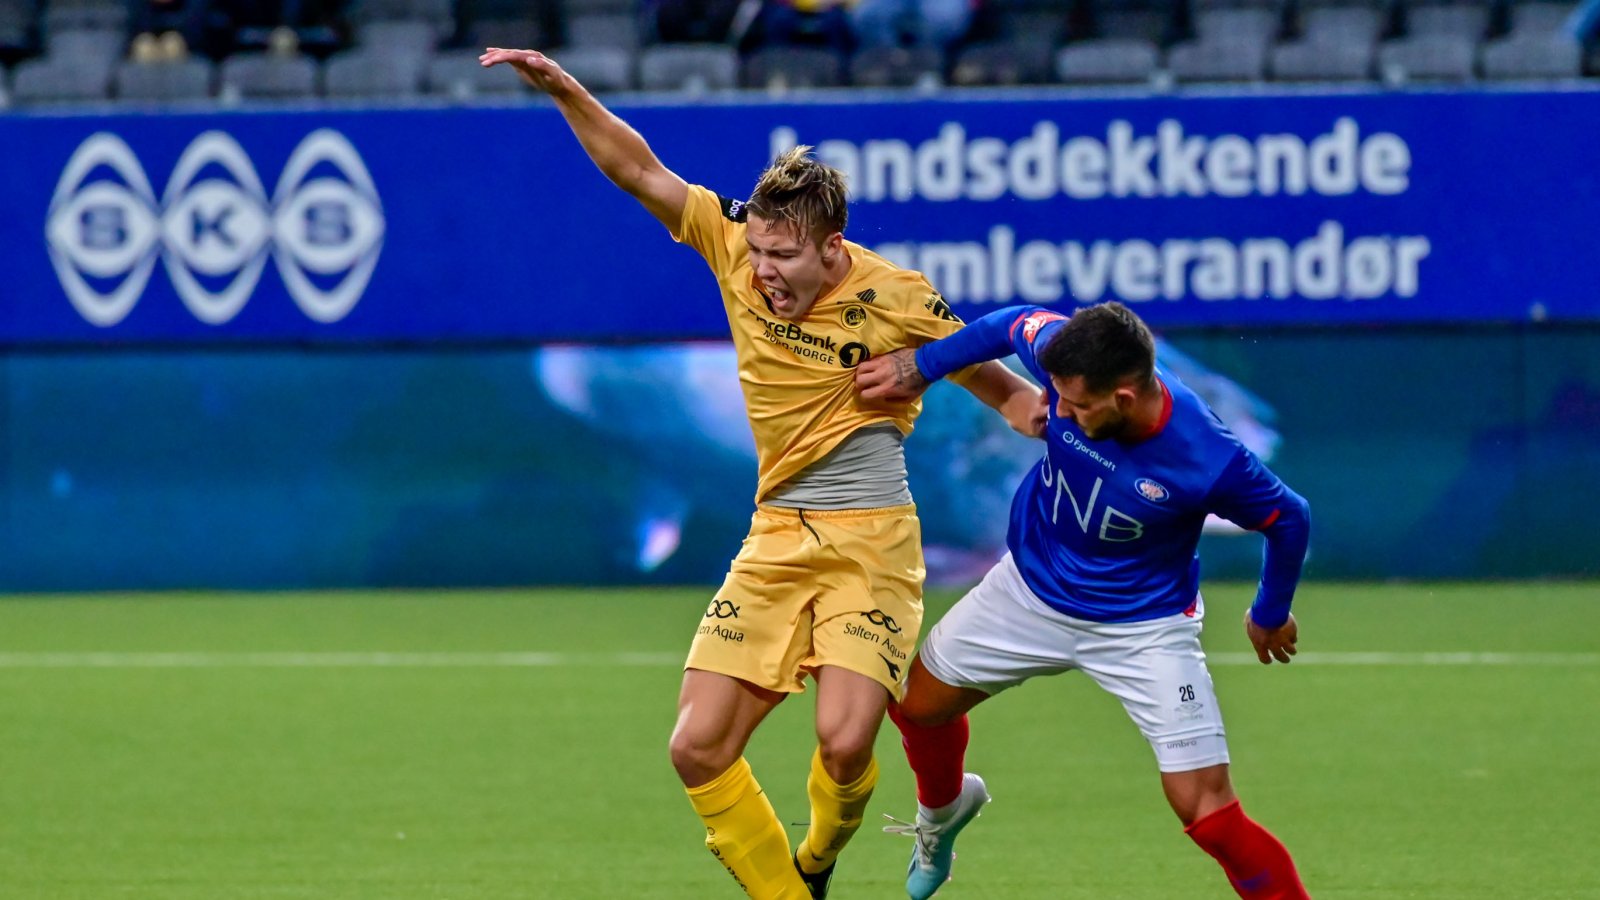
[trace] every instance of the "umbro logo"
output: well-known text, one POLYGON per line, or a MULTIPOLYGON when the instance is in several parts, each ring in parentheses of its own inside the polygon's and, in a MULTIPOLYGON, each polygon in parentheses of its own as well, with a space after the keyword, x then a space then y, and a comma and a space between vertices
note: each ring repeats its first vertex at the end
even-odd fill
POLYGON ((855 295, 857 299, 864 303, 871 303, 875 301, 877 295, 874 289, 869 288, 859 292, 855 295))
POLYGON ((703 618, 739 618, 739 608, 729 601, 720 599, 712 601, 703 618))

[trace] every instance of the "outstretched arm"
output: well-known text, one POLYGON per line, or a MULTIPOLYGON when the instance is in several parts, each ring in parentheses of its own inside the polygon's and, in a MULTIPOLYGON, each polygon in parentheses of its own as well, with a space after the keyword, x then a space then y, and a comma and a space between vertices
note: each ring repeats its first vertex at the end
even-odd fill
POLYGON ((988 314, 950 335, 915 349, 902 348, 864 362, 856 370, 856 385, 864 399, 908 402, 919 396, 931 382, 971 365, 999 359, 1012 354, 1011 327, 1022 307, 1008 307, 988 314))
POLYGON ((662 164, 639 133, 608 110, 575 79, 560 68, 555 61, 536 51, 489 48, 479 58, 485 68, 503 63, 510 65, 528 83, 551 97, 588 155, 607 178, 635 198, 673 233, 677 235, 688 194, 687 185, 681 178, 662 164))
POLYGON ((1209 506, 1221 516, 1250 530, 1261 532, 1265 538, 1261 579, 1255 601, 1245 615, 1245 629, 1261 663, 1286 662, 1297 652, 1298 626, 1290 610, 1309 547, 1310 505, 1266 468, 1254 454, 1240 446, 1212 489, 1209 506))
POLYGON ((996 360, 981 364, 976 374, 961 385, 975 397, 1001 414, 1014 430, 1028 437, 1040 437, 1044 432, 1048 417, 1048 410, 1043 391, 1036 385, 996 360))
POLYGON ((1023 307, 1010 307, 985 316, 950 335, 916 349, 902 348, 864 362, 856 369, 856 386, 864 400, 908 403, 922 394, 931 382, 977 363, 977 373, 963 381, 963 386, 977 398, 1000 413, 1016 432, 1036 438, 1045 430, 1048 411, 1043 392, 1033 383, 996 360, 1015 353, 1012 343, 1013 327, 1023 307))

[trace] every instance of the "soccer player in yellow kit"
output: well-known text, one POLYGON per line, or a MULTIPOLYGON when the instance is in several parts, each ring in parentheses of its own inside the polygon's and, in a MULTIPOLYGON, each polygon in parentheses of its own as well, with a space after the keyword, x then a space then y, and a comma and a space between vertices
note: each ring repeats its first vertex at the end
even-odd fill
MULTIPOLYGON (((757 507, 749 534, 700 623, 687 659, 669 755, 705 828, 707 847, 749 895, 762 900, 800 900, 825 896, 839 851, 856 831, 878 776, 872 748, 888 703, 896 694, 920 630, 924 568, 918 522, 908 489, 902 446, 921 405, 874 406, 857 397, 852 370, 871 355, 949 335, 961 325, 922 274, 897 267, 842 236, 846 215, 844 176, 797 148, 774 161, 747 201, 727 199, 684 181, 660 162, 640 135, 605 108, 552 60, 534 51, 490 49, 481 58, 483 65, 511 64, 527 82, 551 95, 586 152, 606 176, 705 258, 717 279, 737 352, 739 374, 758 454, 757 507), (819 743, 807 783, 811 807, 808 832, 795 852, 742 754, 756 726, 789 694, 801 691, 808 673, 817 682, 816 729, 819 743)), ((955 379, 1025 433, 1037 434, 1043 423, 1036 387, 995 362, 960 372, 955 379)))

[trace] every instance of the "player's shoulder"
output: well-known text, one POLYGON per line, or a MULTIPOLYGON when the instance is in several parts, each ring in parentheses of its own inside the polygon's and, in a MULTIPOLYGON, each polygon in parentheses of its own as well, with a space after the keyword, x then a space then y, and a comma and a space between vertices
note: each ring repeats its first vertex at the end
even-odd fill
POLYGON ((698 184, 689 184, 688 207, 691 213, 709 217, 715 216, 734 224, 743 225, 747 222, 747 201, 722 195, 706 186, 698 184))
POLYGON ((1168 426, 1175 433, 1204 453, 1205 457, 1217 460, 1219 465, 1227 462, 1243 444, 1197 392, 1169 370, 1158 365, 1157 374, 1171 396, 1172 408, 1168 426))
POLYGON ((929 306, 938 294, 926 277, 919 271, 902 267, 863 246, 847 241, 847 248, 852 258, 854 269, 850 276, 856 300, 884 309, 907 310, 929 306))

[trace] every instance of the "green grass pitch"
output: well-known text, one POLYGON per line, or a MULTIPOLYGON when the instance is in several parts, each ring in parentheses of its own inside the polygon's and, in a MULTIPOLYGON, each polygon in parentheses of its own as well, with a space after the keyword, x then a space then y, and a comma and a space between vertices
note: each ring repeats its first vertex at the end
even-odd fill
MULTIPOLYGON (((710 593, 699 589, 16 597, 0 600, 0 898, 84 900, 651 898, 733 898, 737 890, 701 844, 702 834, 666 759, 682 654, 710 593)), ((1246 585, 1210 585, 1207 642, 1228 724, 1236 781, 1248 810, 1286 841, 1318 900, 1401 898, 1600 898, 1600 584, 1339 585, 1310 583, 1299 595, 1303 659, 1290 667, 1247 665, 1239 618, 1251 592, 1246 585)), ((1115 703, 1079 676, 1037 680, 975 711, 969 766, 985 775, 996 801, 962 840, 955 878, 940 900, 1231 898, 1216 866, 1184 837, 1162 800, 1150 751, 1115 703)), ((804 821, 804 772, 812 747, 810 694, 789 700, 758 734, 748 756, 785 822, 804 821)), ((834 900, 899 897, 909 841, 867 828, 845 853, 834 884, 834 900)), ((878 744, 884 774, 870 814, 912 812, 911 781, 890 726, 878 744)), ((930 598, 930 622, 953 600, 930 598)))

